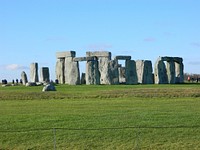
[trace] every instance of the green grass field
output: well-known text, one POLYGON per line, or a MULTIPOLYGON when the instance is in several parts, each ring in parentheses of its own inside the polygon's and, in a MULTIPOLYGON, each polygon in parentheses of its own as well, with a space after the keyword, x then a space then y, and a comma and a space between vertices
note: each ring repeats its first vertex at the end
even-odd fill
POLYGON ((27 149, 98 149, 125 149, 193 149, 200 149, 200 84, 184 84, 182 85, 112 85, 88 86, 84 85, 76 86, 60 85, 56 86, 57 92, 41 92, 43 87, 26 87, 22 86, 6 87, 0 87, 0 149, 12 149, 16 150, 27 149))

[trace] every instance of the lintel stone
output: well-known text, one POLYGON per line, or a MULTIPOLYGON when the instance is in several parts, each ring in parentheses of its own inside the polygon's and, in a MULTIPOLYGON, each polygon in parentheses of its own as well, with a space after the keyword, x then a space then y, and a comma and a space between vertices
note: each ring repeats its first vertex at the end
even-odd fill
POLYGON ((86 52, 86 54, 87 57, 93 56, 100 57, 107 57, 111 58, 111 52, 105 51, 95 51, 93 52, 90 51, 86 52))
POLYGON ((77 62, 78 61, 92 61, 98 59, 95 57, 76 57, 72 60, 75 61, 77 62))
POLYGON ((179 57, 174 57, 174 61, 178 63, 182 63, 183 62, 183 58, 179 57))
POLYGON ((66 51, 62 52, 57 52, 56 55, 57 59, 59 59, 69 57, 75 57, 76 56, 76 52, 74 51, 66 51))
POLYGON ((115 56, 115 58, 113 59, 118 60, 131 60, 131 56, 115 56))

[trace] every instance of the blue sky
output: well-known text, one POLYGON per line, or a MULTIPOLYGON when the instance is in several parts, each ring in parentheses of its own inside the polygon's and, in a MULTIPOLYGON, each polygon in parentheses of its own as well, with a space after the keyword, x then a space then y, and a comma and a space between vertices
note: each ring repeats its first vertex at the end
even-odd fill
MULTIPOLYGON (((5 78, 9 80, 19 78, 22 71, 25 71, 29 76, 29 65, 33 62, 38 62, 40 67, 49 67, 51 72, 51 78, 55 80, 55 68, 56 60, 55 53, 59 51, 65 51, 72 50, 76 51, 77 56, 85 56, 86 51, 104 50, 112 52, 112 56, 121 55, 131 55, 133 60, 144 59, 151 60, 153 64, 159 56, 173 56, 184 57, 185 72, 192 73, 200 73, 200 22, 199 18, 200 10, 200 0, 0 0, 0 50, 1 54, 0 61, 0 80, 5 78)), ((84 63, 81 63, 82 70, 84 70, 84 63)))

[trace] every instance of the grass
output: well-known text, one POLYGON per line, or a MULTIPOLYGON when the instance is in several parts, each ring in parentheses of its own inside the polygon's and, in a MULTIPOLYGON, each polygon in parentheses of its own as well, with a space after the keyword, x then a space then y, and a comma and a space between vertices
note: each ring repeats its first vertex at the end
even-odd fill
POLYGON ((57 149, 145 149, 200 149, 200 86, 197 84, 185 84, 181 85, 116 85, 110 86, 106 85, 96 86, 72 86, 62 85, 56 86, 57 92, 41 92, 43 87, 25 87, 21 86, 9 87, 0 87, 0 149, 53 149, 56 141, 56 145, 57 149))

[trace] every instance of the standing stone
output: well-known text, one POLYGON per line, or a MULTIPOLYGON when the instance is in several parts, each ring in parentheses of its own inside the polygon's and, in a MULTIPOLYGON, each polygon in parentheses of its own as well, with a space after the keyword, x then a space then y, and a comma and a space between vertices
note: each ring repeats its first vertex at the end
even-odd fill
POLYGON ((144 63, 144 84, 153 84, 154 83, 153 79, 152 75, 153 77, 153 73, 152 62, 148 60, 145 60, 144 63))
POLYGON ((98 85, 100 84, 100 77, 98 65, 98 60, 94 60, 92 61, 87 61, 86 66, 86 84, 89 85, 93 85, 91 84, 98 85))
POLYGON ((23 71, 21 74, 21 78, 23 86, 24 84, 25 86, 28 81, 26 73, 23 71))
POLYGON ((176 74, 175 72, 176 76, 176 83, 184 83, 184 72, 183 69, 184 71, 184 66, 182 62, 176 63, 178 62, 175 62, 176 74))
POLYGON ((125 64, 126 68, 125 76, 126 78, 126 84, 137 84, 138 83, 138 79, 136 69, 136 62, 133 60, 126 60, 125 64))
POLYGON ((30 68, 30 82, 36 82, 34 83, 39 82, 38 73, 38 63, 31 63, 30 68))
POLYGON ((79 62, 75 62, 73 61, 73 57, 66 57, 65 60, 65 83, 71 85, 79 85, 80 83, 80 75, 79 66, 79 62))
POLYGON ((110 84, 110 79, 109 75, 110 77, 109 72, 109 62, 110 60, 109 59, 105 57, 106 58, 99 58, 99 64, 100 78, 100 83, 103 84, 110 84))
POLYGON ((159 58, 156 62, 155 64, 154 71, 154 80, 155 84, 166 84, 168 83, 168 79, 167 74, 165 63, 159 58))
POLYGON ((138 83, 145 84, 153 84, 152 71, 153 73, 152 69, 152 65, 151 61, 145 60, 146 61, 142 60, 138 60, 137 62, 136 60, 136 66, 138 81, 138 83))
POLYGON ((167 69, 168 83, 171 84, 175 84, 175 79, 176 81, 175 74, 175 64, 173 60, 172 59, 169 61, 167 61, 167 69))
POLYGON ((81 78, 81 84, 86 84, 86 74, 84 73, 82 73, 81 78))
POLYGON ((126 82, 126 68, 125 67, 121 67, 121 65, 118 69, 119 73, 119 83, 121 84, 125 84, 126 82))
POLYGON ((50 82, 49 68, 47 67, 42 67, 40 70, 40 78, 41 82, 50 82))
POLYGON ((64 74, 65 68, 65 58, 59 58, 61 59, 57 59, 56 66, 56 79, 58 79, 59 84, 64 84, 65 82, 65 72, 64 74))
POLYGON ((109 60, 109 65, 108 69, 109 73, 109 83, 107 84, 119 84, 119 76, 118 65, 118 61, 116 60, 111 60, 110 62, 109 60))

